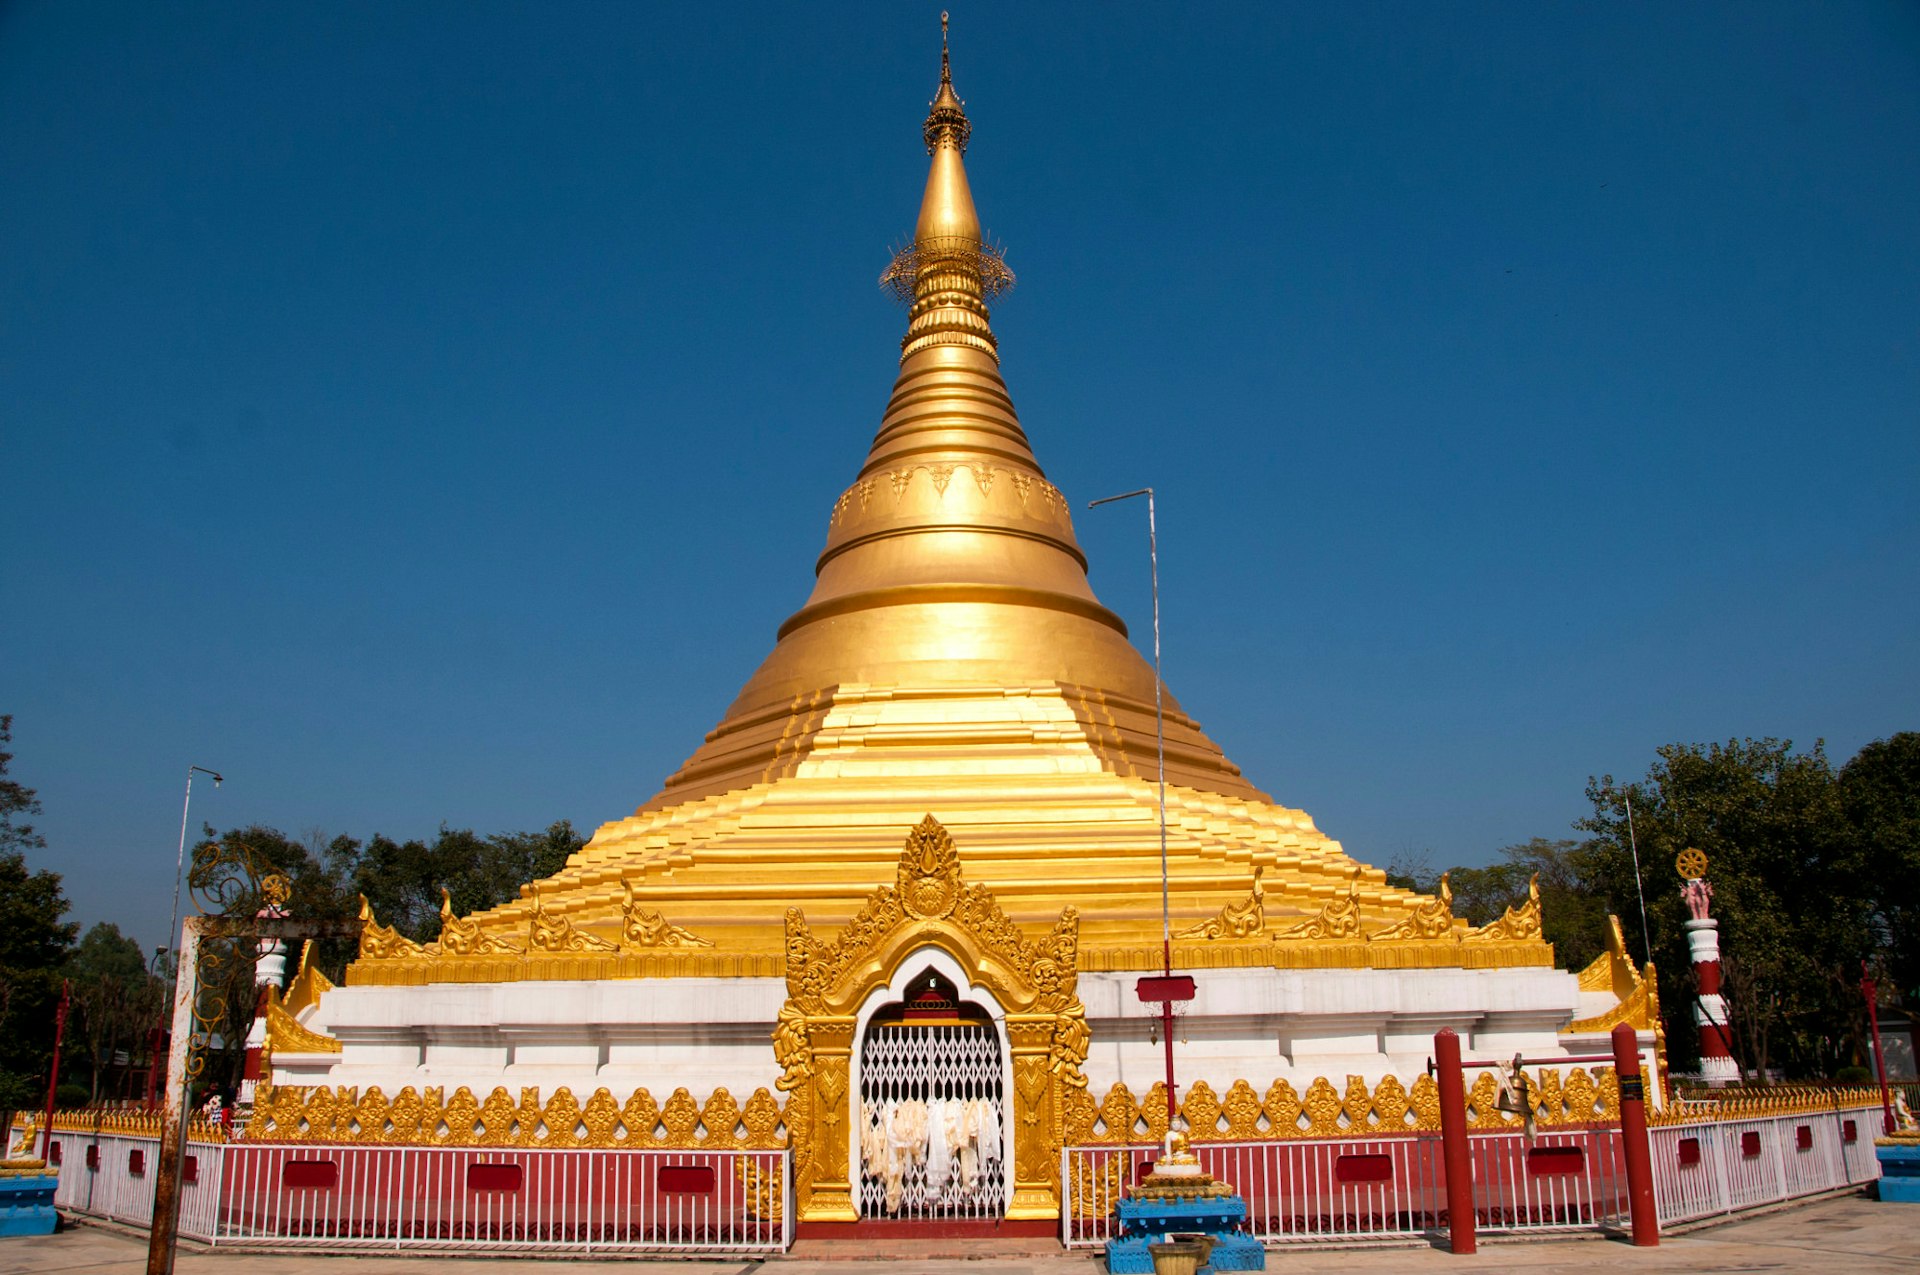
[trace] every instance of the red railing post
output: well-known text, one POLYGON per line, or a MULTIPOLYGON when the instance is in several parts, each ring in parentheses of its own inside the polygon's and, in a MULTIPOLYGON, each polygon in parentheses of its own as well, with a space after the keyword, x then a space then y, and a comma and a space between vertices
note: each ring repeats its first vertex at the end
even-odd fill
POLYGON ((1620 1125, 1628 1187, 1628 1199, 1631 1221, 1632 1243, 1637 1246, 1657 1246, 1659 1242, 1659 1224, 1653 1183, 1650 1148, 1646 1122, 1644 1078, 1641 1071, 1637 1033, 1629 1024, 1621 1023, 1614 1028, 1611 1035, 1619 1093, 1620 1125))
POLYGON ((1877 984, 1869 975, 1867 963, 1863 960, 1861 964, 1862 973, 1861 988, 1870 1019, 1873 1052, 1882 1101, 1884 1134, 1890 1136, 1896 1132, 1897 1125, 1894 1117, 1877 1016, 1877 984))
POLYGON ((41 1159, 46 1160, 50 1155, 62 1045, 71 999, 71 983, 63 978, 56 1014, 54 1045, 52 1051, 43 1123, 43 1133, 41 1159))
POLYGON ((1476 1253, 1473 1187, 1466 1118, 1466 1102, 1459 1037, 1451 1028, 1442 1028, 1434 1037, 1436 1079, 1440 1108, 1443 1159, 1447 1183, 1448 1222, 1451 1252, 1463 1255, 1476 1253))

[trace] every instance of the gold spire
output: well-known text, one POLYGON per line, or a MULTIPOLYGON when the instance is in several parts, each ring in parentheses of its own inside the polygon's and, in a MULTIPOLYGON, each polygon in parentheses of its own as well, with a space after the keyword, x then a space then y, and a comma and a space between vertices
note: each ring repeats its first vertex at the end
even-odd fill
MULTIPOLYGON (((1028 443, 1002 377, 987 302, 1014 282, 998 250, 985 244, 963 164, 971 126, 953 85, 944 14, 941 76, 923 130, 931 161, 913 242, 895 257, 880 281, 909 306, 898 377, 863 467, 834 505, 812 595, 780 628, 778 645, 739 694, 720 726, 648 807, 726 791, 765 776, 768 766, 811 748, 803 720, 848 685, 926 688, 1069 686, 1100 696, 1128 755, 1152 753, 1153 671, 1126 639, 1126 627, 1094 597, 1064 496, 1046 478, 1028 443)), ((1252 795, 1254 790, 1174 705, 1168 722, 1178 770, 1207 790, 1252 795)))

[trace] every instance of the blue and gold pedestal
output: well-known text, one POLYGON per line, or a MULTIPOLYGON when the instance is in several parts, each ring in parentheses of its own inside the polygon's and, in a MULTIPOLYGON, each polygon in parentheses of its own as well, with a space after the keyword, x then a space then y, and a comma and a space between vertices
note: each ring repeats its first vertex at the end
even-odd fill
POLYGON ((57 1225, 57 1215, 54 1202, 58 1179, 53 1173, 18 1174, 0 1174, 0 1237, 43 1235, 54 1233, 57 1225))
POLYGON ((1199 1267, 1199 1275, 1215 1272, 1264 1271, 1265 1251, 1259 1242, 1239 1231, 1248 1216, 1245 1201, 1236 1194, 1189 1199, 1125 1198, 1115 1207, 1120 1226, 1119 1235, 1107 1244, 1107 1264, 1110 1275, 1152 1275, 1154 1264, 1148 1246, 1174 1234, 1204 1233, 1214 1241, 1208 1264, 1199 1267))
POLYGON ((1879 1200, 1891 1202, 1920 1203, 1920 1140, 1900 1138, 1878 1141, 1875 1148, 1882 1174, 1878 1186, 1879 1200))

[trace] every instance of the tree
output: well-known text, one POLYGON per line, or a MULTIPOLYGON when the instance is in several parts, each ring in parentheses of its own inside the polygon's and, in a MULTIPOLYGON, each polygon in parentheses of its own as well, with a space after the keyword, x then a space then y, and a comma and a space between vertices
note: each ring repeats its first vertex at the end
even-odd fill
POLYGON ((61 920, 69 908, 57 873, 29 870, 25 853, 45 847, 44 838, 19 818, 41 811, 35 791, 5 776, 13 755, 4 749, 11 739, 11 715, 0 715, 0 1111, 34 1105, 42 1094, 52 1045, 54 1006, 58 995, 58 970, 78 928, 61 920))
MULTIPOLYGON (((1509 909, 1526 904, 1531 880, 1538 879, 1541 901, 1543 937, 1554 946, 1556 963, 1566 968, 1581 970, 1605 949, 1609 932, 1606 901, 1593 889, 1589 849, 1580 842, 1535 838, 1497 850, 1499 861, 1486 867, 1455 867, 1448 870, 1454 913, 1477 927, 1497 920, 1509 909)), ((1437 891, 1440 874, 1429 868, 1424 858, 1398 859, 1388 868, 1388 884, 1429 893, 1437 891)))
POLYGON ((1840 797, 1858 853, 1862 887, 1872 900, 1871 923, 1900 1000, 1920 1000, 1920 732, 1902 732, 1864 746, 1839 772, 1840 797))
MULTIPOLYGON (((432 942, 441 929, 441 889, 447 890, 456 914, 464 915, 513 900, 524 883, 552 874, 585 842, 564 819, 539 832, 502 833, 484 837, 469 829, 441 827, 431 843, 415 840, 399 842, 377 833, 364 844, 350 837, 313 833, 298 841, 267 825, 250 825, 217 835, 210 826, 194 852, 196 861, 217 844, 246 848, 262 871, 271 869, 288 876, 293 886, 288 912, 298 918, 321 920, 346 919, 358 915, 359 896, 366 896, 380 922, 419 942, 432 942)), ((250 940, 225 940, 203 944, 202 972, 212 982, 202 1005, 224 1002, 224 1022, 218 1030, 221 1058, 208 1066, 215 1083, 237 1086, 244 1059, 243 1043, 255 1011, 256 944, 250 940)), ((338 981, 357 952, 350 939, 316 942, 309 959, 321 972, 338 981)), ((248 894, 231 902, 241 912, 256 911, 262 901, 248 894)))
POLYGON ((431 845, 414 839, 400 844, 377 834, 360 855, 352 873, 353 888, 367 897, 381 921, 414 941, 431 942, 440 935, 441 889, 447 890, 454 913, 462 916, 516 899, 523 884, 554 874, 585 842, 564 819, 539 832, 498 833, 483 838, 471 830, 441 827, 431 845))
POLYGON ((1626 916, 1636 909, 1635 876, 1627 813, 1630 799, 1639 854, 1670 1047, 1681 1066, 1691 1065, 1697 1045, 1692 1013, 1696 991, 1685 933, 1680 878, 1671 866, 1680 850, 1693 846, 1707 853, 1722 954, 1723 986, 1733 1027, 1732 1051, 1745 1068, 1762 1075, 1776 1064, 1797 1077, 1829 1076, 1858 1050, 1858 963, 1875 948, 1864 863, 1848 827, 1836 778, 1820 744, 1796 754, 1790 741, 1747 739, 1722 744, 1662 746, 1644 781, 1622 784, 1609 775, 1589 780, 1587 793, 1594 813, 1577 824, 1591 833, 1589 868, 1591 885, 1611 910, 1626 916))
POLYGON ((44 848, 46 842, 31 825, 16 822, 20 816, 38 814, 41 808, 34 790, 6 777, 7 768, 14 755, 5 748, 11 741, 12 714, 0 715, 0 855, 11 854, 24 856, 25 852, 44 848))
POLYGON ((140 946, 111 923, 99 923, 87 931, 66 962, 65 975, 71 982, 75 1014, 69 1024, 69 1038, 82 1045, 91 1069, 90 1102, 100 1101, 103 1077, 122 1047, 132 1053, 145 1033, 157 1024, 165 991, 148 969, 140 946))

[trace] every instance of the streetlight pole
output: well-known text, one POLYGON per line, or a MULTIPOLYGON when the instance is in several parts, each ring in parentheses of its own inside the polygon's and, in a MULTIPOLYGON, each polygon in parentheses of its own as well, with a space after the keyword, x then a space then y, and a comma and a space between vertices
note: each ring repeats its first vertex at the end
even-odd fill
MULTIPOLYGON (((224 779, 220 773, 195 765, 190 765, 187 774, 176 866, 172 911, 166 937, 169 945, 179 926, 179 899, 184 866, 184 849, 187 833, 193 778, 196 772, 209 775, 218 789, 224 779)), ((177 960, 174 976, 177 980, 177 960)))
POLYGON ((1154 490, 1150 487, 1091 501, 1088 508, 1144 496, 1147 501, 1152 608, 1154 683, 1159 819, 1159 836, 1163 916, 1163 977, 1151 988, 1144 979, 1139 992, 1144 1000, 1160 1000, 1165 1058, 1165 1077, 1169 1135, 1173 1130, 1178 1110, 1173 1061, 1173 1000, 1190 1000, 1194 994, 1190 977, 1179 989, 1174 986, 1171 963, 1170 895, 1166 806, 1166 761, 1164 715, 1164 685, 1161 666, 1161 631, 1157 568, 1157 528, 1154 490))

